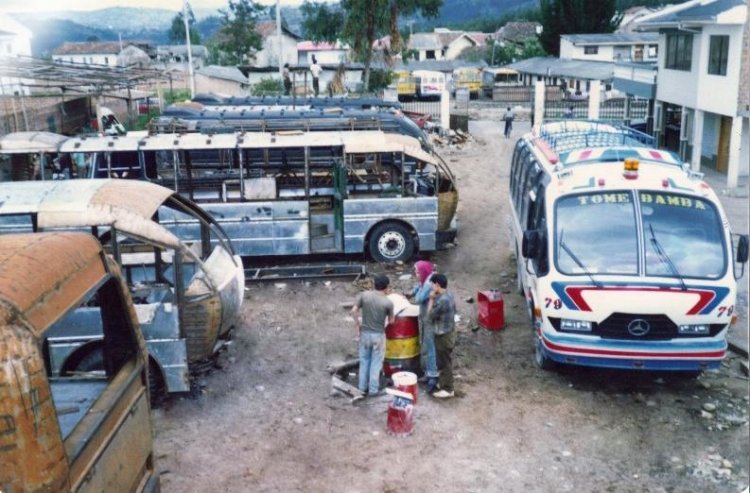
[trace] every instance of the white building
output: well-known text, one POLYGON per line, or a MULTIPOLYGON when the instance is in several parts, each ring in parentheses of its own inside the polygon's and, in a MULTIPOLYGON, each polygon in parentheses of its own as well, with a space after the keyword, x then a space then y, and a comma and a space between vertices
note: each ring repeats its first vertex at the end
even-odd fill
MULTIPOLYGON (((31 57, 31 44, 32 32, 28 29, 7 15, 0 13, 0 57, 5 58, 21 56, 31 57)), ((18 91, 21 94, 29 94, 29 89, 22 86, 20 79, 11 77, 0 77, 0 94, 13 94, 18 91)))
POLYGON ((560 36, 560 58, 565 59, 595 61, 620 62, 657 62, 659 33, 644 32, 642 33, 613 33, 591 34, 565 34, 560 36))
POLYGON ((338 42, 334 43, 306 41, 303 41, 296 44, 298 56, 296 64, 300 66, 312 65, 312 59, 314 55, 319 65, 336 66, 340 64, 346 64, 348 60, 348 54, 349 50, 348 46, 338 42))
POLYGON ((486 39, 492 37, 492 34, 469 32, 453 31, 443 28, 435 28, 434 32, 430 33, 415 33, 410 36, 407 46, 408 50, 413 50, 416 54, 416 61, 433 60, 456 60, 465 49, 485 45, 486 39))
POLYGON ((291 65, 298 63, 298 57, 297 44, 301 38, 297 35, 287 29, 282 27, 281 36, 281 58, 279 55, 279 37, 277 31, 275 20, 257 22, 255 30, 261 35, 263 40, 262 49, 256 52, 253 67, 278 67, 280 57, 282 65, 288 63, 291 65))
POLYGON ((150 58, 145 45, 141 45, 130 42, 116 42, 65 42, 54 50, 52 54, 53 61, 89 65, 103 65, 112 67, 136 64, 143 67, 150 58))
POLYGON ((664 145, 680 152, 697 169, 707 166, 727 175, 727 184, 730 189, 737 187, 739 176, 748 176, 750 169, 750 105, 748 101, 750 90, 750 29, 748 21, 748 6, 745 0, 692 0, 641 20, 639 29, 659 32, 659 54, 655 112, 656 128, 664 145))

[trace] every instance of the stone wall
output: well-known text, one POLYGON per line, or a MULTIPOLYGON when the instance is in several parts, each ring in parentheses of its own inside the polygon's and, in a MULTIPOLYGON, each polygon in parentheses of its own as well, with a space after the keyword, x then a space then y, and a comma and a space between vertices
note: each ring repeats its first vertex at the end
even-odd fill
POLYGON ((748 13, 748 17, 744 26, 742 45, 742 53, 738 99, 738 114, 745 117, 750 117, 750 13, 748 13))

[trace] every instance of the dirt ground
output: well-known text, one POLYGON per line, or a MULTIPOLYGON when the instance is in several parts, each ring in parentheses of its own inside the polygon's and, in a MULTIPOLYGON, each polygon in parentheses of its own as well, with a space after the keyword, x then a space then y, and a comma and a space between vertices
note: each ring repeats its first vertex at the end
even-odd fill
MULTIPOLYGON (((739 370, 739 358, 730 355, 722 368, 690 382, 664 375, 567 368, 552 373, 539 370, 533 365, 532 334, 522 298, 515 293, 515 263, 510 245, 507 201, 509 158, 515 140, 529 125, 519 121, 511 139, 502 139, 499 114, 489 113, 471 122, 472 140, 461 148, 439 150, 457 175, 460 194, 458 246, 432 255, 456 294, 461 319, 456 352, 457 398, 439 402, 422 393, 415 408, 414 434, 402 439, 386 434, 387 395, 351 404, 347 398, 331 395, 327 365, 356 355, 357 338, 352 322, 341 303, 354 298, 360 289, 350 282, 292 282, 250 286, 232 346, 221 358, 222 367, 203 377, 200 396, 175 398, 155 413, 157 463, 164 492, 505 492, 739 492, 748 485, 750 442, 748 423, 748 381, 739 370), (476 305, 465 301, 487 288, 500 288, 505 294, 506 329, 499 332, 472 329, 476 305)), ((387 270, 397 291, 415 281, 398 279, 414 270, 410 264, 387 270)), ((367 264, 371 273, 384 267, 367 264)))

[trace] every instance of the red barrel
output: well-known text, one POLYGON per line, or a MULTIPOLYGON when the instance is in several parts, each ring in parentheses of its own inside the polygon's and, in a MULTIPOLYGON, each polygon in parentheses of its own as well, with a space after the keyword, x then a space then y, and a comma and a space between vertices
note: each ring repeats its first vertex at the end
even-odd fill
POLYGON ((420 354, 418 317, 419 309, 418 305, 412 305, 402 296, 394 293, 387 296, 394 302, 395 312, 399 314, 393 323, 386 327, 386 350, 383 369, 386 376, 390 376, 396 372, 403 371, 418 372, 420 368, 420 354))
POLYGON ((501 291, 496 290, 481 291, 477 293, 477 311, 478 309, 477 320, 478 324, 486 329, 496 331, 500 330, 504 328, 504 302, 501 291))

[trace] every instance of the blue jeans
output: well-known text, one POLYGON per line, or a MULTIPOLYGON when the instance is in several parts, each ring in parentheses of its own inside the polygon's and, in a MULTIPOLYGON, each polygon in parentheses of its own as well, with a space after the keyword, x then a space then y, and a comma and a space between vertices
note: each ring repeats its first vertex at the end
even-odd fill
POLYGON ((421 365, 425 371, 425 375, 429 378, 437 378, 439 374, 437 367, 437 358, 436 353, 435 340, 431 325, 426 316, 420 318, 420 347, 421 365))
POLYGON ((379 391, 380 379, 380 374, 382 369, 385 353, 386 337, 384 333, 380 333, 364 330, 360 332, 359 349, 359 390, 363 392, 368 392, 369 387, 369 394, 375 394, 379 391))

